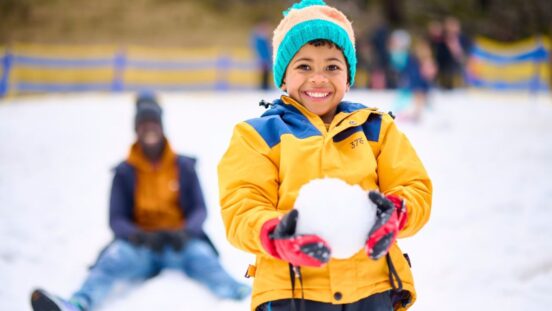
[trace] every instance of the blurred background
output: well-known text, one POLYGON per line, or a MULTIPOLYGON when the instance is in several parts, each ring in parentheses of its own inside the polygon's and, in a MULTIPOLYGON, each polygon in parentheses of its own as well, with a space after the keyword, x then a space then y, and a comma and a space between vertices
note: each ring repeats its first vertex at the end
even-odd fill
MULTIPOLYGON (((271 34, 282 14, 294 1, 216 0, 188 1, 166 0, 0 0, 0 267, 0 280, 8 286, 0 287, 0 310, 30 310, 29 293, 37 285, 66 298, 77 288, 102 247, 112 239, 107 220, 112 167, 125 158, 133 138, 134 95, 140 91, 156 91, 164 110, 164 128, 176 151, 198 157, 198 169, 210 214, 204 227, 221 253, 221 260, 233 276, 242 280, 246 267, 255 260, 227 243, 220 215, 216 166, 227 146, 234 124, 265 112, 258 100, 273 100, 282 94, 271 81, 271 34)), ((402 249, 410 254, 419 297, 412 311, 461 310, 541 310, 552 306, 552 181, 552 128, 551 67, 552 2, 548 0, 359 0, 327 1, 353 20, 359 62, 356 83, 345 99, 395 113, 398 126, 410 138, 434 183, 434 199, 431 220, 415 237, 399 241, 402 249)), ((169 270, 143 286, 134 286, 132 291, 118 290, 100 310, 248 310, 249 303, 217 301, 199 285, 169 270)))
MULTIPOLYGON (((145 89, 172 90, 213 90, 270 88, 271 32, 281 17, 280 13, 294 1, 215 0, 197 1, 158 0, 83 1, 44 0, 0 0, 0 55, 2 59, 0 87, 0 97, 32 93, 78 91, 131 91, 145 89)), ((359 61, 357 88, 387 89, 400 87, 401 53, 408 50, 419 64, 422 79, 435 86, 447 89, 468 86, 497 89, 550 89, 550 35, 552 27, 552 2, 544 0, 519 1, 477 0, 464 1, 440 0, 392 0, 388 1, 344 0, 327 2, 340 7, 354 23, 359 61), (407 36, 394 56, 390 42, 393 32, 402 29, 407 36)))

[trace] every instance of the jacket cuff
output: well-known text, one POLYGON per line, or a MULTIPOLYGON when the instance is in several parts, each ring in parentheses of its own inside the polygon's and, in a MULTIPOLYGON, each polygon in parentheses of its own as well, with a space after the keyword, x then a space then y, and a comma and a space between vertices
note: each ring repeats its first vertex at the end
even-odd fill
POLYGON ((403 229, 405 226, 407 222, 408 216, 405 200, 395 195, 387 195, 386 197, 394 204, 396 213, 397 214, 398 226, 399 231, 403 229))
POLYGON ((278 253, 275 246, 274 241, 270 236, 280 221, 278 218, 274 218, 265 222, 262 226, 260 236, 261 244, 267 253, 274 257, 279 258, 278 253))

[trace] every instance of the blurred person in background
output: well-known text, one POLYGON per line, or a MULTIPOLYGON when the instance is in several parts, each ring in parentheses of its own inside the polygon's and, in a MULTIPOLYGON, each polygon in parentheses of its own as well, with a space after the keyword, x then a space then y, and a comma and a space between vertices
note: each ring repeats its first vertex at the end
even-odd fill
POLYGON ((437 56, 439 68, 438 77, 438 82, 441 87, 448 90, 459 87, 464 86, 463 76, 464 68, 471 46, 471 40, 463 33, 462 33, 460 21, 454 17, 447 17, 443 23, 442 41, 441 45, 443 46, 438 52, 437 56))
POLYGON ((138 281, 150 279, 166 268, 181 270, 188 276, 207 287, 216 297, 223 299, 242 300, 250 294, 250 287, 234 280, 220 264, 217 251, 202 228, 206 215, 206 209, 202 192, 195 168, 195 159, 175 153, 164 133, 162 122, 162 110, 153 94, 143 93, 138 96, 136 103, 135 125, 136 141, 131 147, 128 158, 116 167, 111 190, 109 221, 115 239, 101 251, 97 260, 79 289, 67 301, 42 289, 35 289, 31 296, 31 304, 34 311, 59 311, 64 310, 77 311, 92 310, 102 302, 117 281, 138 281))
POLYGON ((444 31, 442 22, 437 20, 431 20, 427 25, 427 32, 426 37, 432 52, 437 68, 442 68, 447 59, 447 48, 444 41, 444 31))
POLYGON ((389 28, 386 23, 382 23, 376 27, 376 28, 369 38, 370 54, 371 57, 370 62, 370 88, 375 89, 387 89, 394 88, 393 82, 390 78, 390 57, 387 44, 389 38, 390 32, 389 28))
POLYGON ((261 20, 254 28, 251 37, 251 45, 254 51, 258 67, 261 71, 260 84, 260 90, 270 90, 270 77, 272 65, 272 48, 270 40, 271 40, 271 26, 267 20, 261 20))
POLYGON ((437 68, 432 56, 431 50, 427 42, 423 41, 416 42, 413 51, 411 51, 411 36, 406 30, 396 30, 391 33, 389 40, 390 61, 392 70, 392 78, 398 89, 397 96, 392 107, 392 111, 396 113, 399 119, 418 122, 424 109, 427 105, 428 99, 428 94, 433 80, 437 72, 437 68))
POLYGON ((421 39, 414 43, 414 56, 418 63, 420 79, 418 86, 413 89, 414 93, 414 104, 412 118, 416 121, 420 120, 424 109, 428 108, 430 103, 429 98, 429 93, 434 85, 438 70, 438 68, 433 55, 430 43, 425 40, 421 39))

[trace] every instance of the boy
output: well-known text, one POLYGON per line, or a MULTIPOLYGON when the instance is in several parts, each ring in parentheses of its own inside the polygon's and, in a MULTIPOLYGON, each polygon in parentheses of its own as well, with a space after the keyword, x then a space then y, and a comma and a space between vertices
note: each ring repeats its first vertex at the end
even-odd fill
MULTIPOLYGON (((256 266, 248 269, 248 275, 255 277, 252 298, 252 310, 288 310, 295 307, 295 297, 301 297, 302 310, 404 310, 412 305, 416 297, 408 261, 394 242, 397 235, 404 237, 413 235, 427 222, 430 210, 432 187, 424 168, 406 137, 399 131, 390 116, 357 104, 341 101, 354 80, 356 62, 353 31, 350 23, 342 13, 320 1, 310 0, 293 5, 274 32, 274 77, 276 85, 288 94, 275 101, 270 109, 259 118, 240 123, 236 126, 229 147, 218 166, 222 215, 229 241, 237 247, 256 255, 256 266), (367 238, 365 249, 344 260, 331 259, 331 247, 317 235, 295 235, 295 225, 299 215, 293 207, 300 188, 311 180, 325 177, 338 178, 369 191, 368 196, 378 209, 377 221, 367 238), (296 288, 296 276, 300 283, 296 288)), ((334 211, 339 214, 339 205, 334 211)))

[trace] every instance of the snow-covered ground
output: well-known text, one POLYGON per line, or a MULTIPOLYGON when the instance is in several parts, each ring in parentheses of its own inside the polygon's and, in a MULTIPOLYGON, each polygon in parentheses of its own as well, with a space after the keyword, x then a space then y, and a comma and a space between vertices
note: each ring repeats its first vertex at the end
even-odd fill
MULTIPOLYGON (((543 310, 552 305, 552 102, 549 95, 505 94, 456 92, 434 95, 432 109, 427 112, 422 123, 416 125, 399 121, 399 125, 412 141, 434 182, 434 201, 431 219, 425 228, 414 237, 400 241, 401 246, 411 257, 419 298, 412 311, 459 310, 543 310)), ((132 94, 87 94, 32 97, 0 101, 0 282, 0 310, 30 310, 29 293, 33 287, 39 286, 65 297, 78 287, 98 252, 112 238, 107 223, 107 206, 112 167, 126 156, 133 139, 132 122, 134 109, 132 94)), ((259 99, 274 99, 278 93, 252 93, 162 94, 166 132, 176 150, 199 158, 198 168, 210 212, 205 226, 220 251, 223 264, 237 278, 242 280, 247 264, 254 262, 251 256, 235 249, 226 242, 219 213, 216 166, 228 143, 233 125, 238 121, 259 115, 264 109, 257 106, 259 99)), ((203 288, 174 271, 167 271, 144 285, 118 288, 101 310, 248 310, 249 301, 238 303, 216 300, 203 288)), ((387 110, 393 99, 393 94, 353 91, 346 98, 387 110)))

